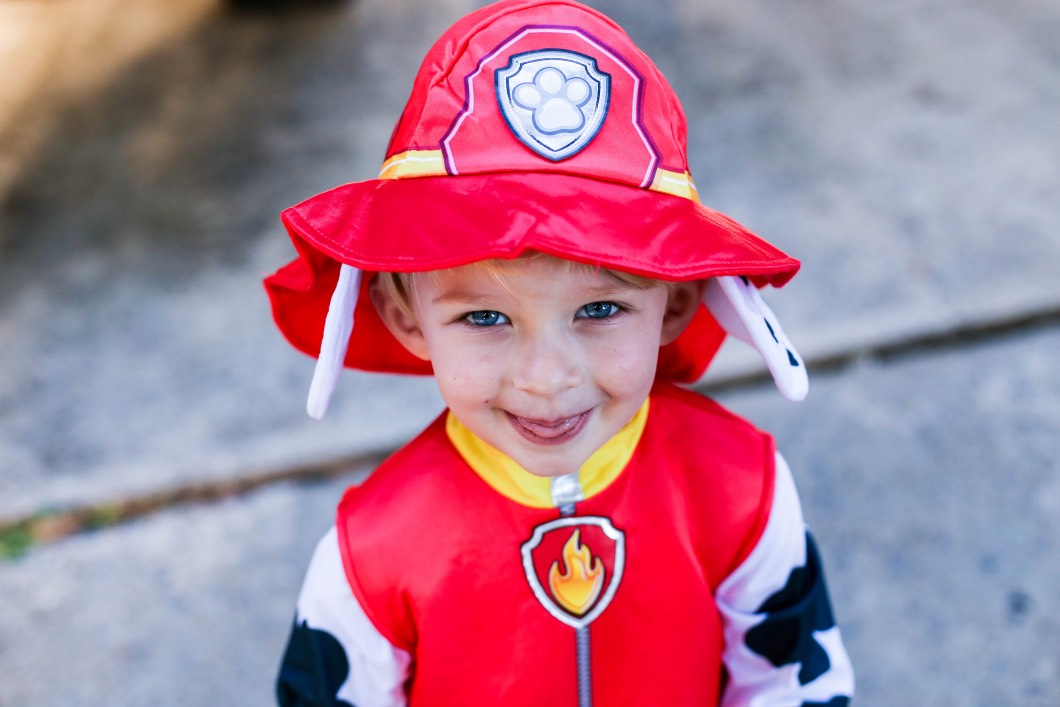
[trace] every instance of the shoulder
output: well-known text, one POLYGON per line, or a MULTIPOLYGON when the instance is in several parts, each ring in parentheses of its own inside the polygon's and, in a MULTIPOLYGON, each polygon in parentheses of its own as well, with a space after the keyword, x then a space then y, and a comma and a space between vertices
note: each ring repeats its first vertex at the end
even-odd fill
POLYGON ((468 473, 444 432, 444 414, 418 436, 386 460, 361 484, 348 489, 339 505, 336 516, 337 543, 349 587, 371 621, 392 645, 408 650, 416 641, 409 596, 410 582, 436 572, 441 560, 437 552, 438 527, 446 527, 446 513, 451 515, 457 504, 448 501, 461 485, 460 479, 468 473))
POLYGON ((659 384, 652 393, 652 406, 644 440, 644 454, 655 463, 663 460, 673 483, 679 483, 696 533, 710 549, 709 573, 715 582, 728 575, 754 548, 765 527, 773 502, 776 473, 776 452, 773 438, 746 420, 701 394, 667 384, 659 384))
POLYGON ((652 391, 653 412, 662 413, 664 421, 673 424, 701 427, 712 427, 729 432, 738 431, 752 437, 763 438, 768 436, 744 418, 730 411, 714 400, 700 393, 668 383, 656 383, 652 391))
POLYGON ((344 520, 355 520, 354 516, 361 517, 365 523, 375 522, 374 514, 385 512, 391 519, 404 508, 420 503, 428 503, 437 490, 446 486, 449 474, 461 460, 445 434, 444 413, 421 433, 385 460, 360 484, 348 488, 337 510, 341 535, 344 520))
POLYGON ((741 417, 729 411, 715 401, 696 392, 667 384, 659 384, 652 391, 652 405, 647 429, 654 444, 668 446, 672 455, 702 468, 724 468, 731 472, 741 469, 750 474, 761 474, 764 470, 772 472, 775 453, 775 445, 772 437, 741 417))
POLYGON ((361 585, 368 592, 367 585, 375 583, 381 588, 403 573, 407 565, 418 566, 443 549, 438 547, 445 535, 438 532, 438 528, 452 528, 462 509, 474 506, 482 485, 452 444, 445 431, 445 413, 414 439, 387 459, 359 485, 348 488, 336 512, 336 527, 345 565, 355 590, 361 585), (369 562, 373 570, 367 574, 356 570, 369 562))

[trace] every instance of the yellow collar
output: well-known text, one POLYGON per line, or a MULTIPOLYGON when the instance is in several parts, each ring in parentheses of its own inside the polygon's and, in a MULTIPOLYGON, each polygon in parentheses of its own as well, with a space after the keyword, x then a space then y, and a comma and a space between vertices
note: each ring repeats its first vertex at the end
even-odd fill
MULTIPOLYGON (((446 433, 458 452, 474 471, 497 492, 522 505, 538 508, 550 508, 555 506, 552 495, 552 479, 533 474, 525 470, 509 457, 477 437, 450 412, 446 421, 446 433)), ((647 399, 630 421, 588 459, 578 472, 577 479, 580 484, 582 497, 588 498, 600 492, 616 479, 632 457, 646 425, 649 403, 647 399)))

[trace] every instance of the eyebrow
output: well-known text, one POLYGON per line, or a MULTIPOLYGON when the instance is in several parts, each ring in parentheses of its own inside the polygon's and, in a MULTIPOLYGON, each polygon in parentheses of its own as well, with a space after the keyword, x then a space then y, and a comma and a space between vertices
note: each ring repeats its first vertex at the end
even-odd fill
POLYGON ((456 290, 443 293, 439 296, 432 299, 432 303, 437 304, 457 303, 470 304, 485 302, 493 298, 491 295, 474 293, 464 290, 456 290))

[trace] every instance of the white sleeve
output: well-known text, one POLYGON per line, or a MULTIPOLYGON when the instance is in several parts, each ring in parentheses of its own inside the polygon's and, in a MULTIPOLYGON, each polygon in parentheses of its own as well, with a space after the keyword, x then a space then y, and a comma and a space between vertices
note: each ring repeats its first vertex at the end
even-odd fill
POLYGON ((729 678, 721 703, 722 707, 842 707, 850 703, 854 687, 853 671, 832 613, 820 560, 814 543, 804 524, 800 505, 791 472, 783 458, 777 454, 774 497, 767 525, 759 542, 743 563, 717 587, 716 599, 723 622, 725 642, 723 659, 729 678))
POLYGON ((337 530, 333 527, 318 544, 311 561, 298 599, 294 626, 281 666, 277 689, 280 705, 355 705, 359 707, 404 707, 406 703, 404 685, 408 676, 411 659, 407 652, 392 645, 371 623, 349 586, 340 555, 337 530))

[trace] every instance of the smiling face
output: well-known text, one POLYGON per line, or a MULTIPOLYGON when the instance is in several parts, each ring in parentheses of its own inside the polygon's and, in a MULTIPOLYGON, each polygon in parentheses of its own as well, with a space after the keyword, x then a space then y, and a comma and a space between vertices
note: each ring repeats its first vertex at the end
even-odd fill
POLYGON ((431 361, 442 396, 457 419, 481 439, 511 457, 527 471, 544 477, 576 472, 591 455, 626 424, 644 402, 653 383, 659 347, 677 337, 694 314, 702 289, 699 283, 658 284, 645 288, 623 282, 609 273, 544 255, 484 265, 480 263, 414 276, 406 307, 376 281, 371 289, 373 301, 391 332, 415 355, 431 361))

